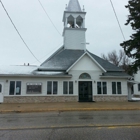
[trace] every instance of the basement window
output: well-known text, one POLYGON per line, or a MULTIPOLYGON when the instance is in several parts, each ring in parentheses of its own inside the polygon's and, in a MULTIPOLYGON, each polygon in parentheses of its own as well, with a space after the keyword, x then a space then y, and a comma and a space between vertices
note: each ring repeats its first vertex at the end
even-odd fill
POLYGON ((40 94, 42 91, 42 83, 27 83, 27 89, 26 93, 29 94, 40 94))

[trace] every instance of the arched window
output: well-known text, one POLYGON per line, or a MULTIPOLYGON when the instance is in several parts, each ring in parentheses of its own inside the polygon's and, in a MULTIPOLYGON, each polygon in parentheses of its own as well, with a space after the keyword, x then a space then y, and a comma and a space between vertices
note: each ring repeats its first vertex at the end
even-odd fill
POLYGON ((80 75, 79 79, 91 79, 91 76, 89 74, 85 73, 84 73, 80 75))
POLYGON ((2 91, 2 84, 0 84, 0 94, 2 91))

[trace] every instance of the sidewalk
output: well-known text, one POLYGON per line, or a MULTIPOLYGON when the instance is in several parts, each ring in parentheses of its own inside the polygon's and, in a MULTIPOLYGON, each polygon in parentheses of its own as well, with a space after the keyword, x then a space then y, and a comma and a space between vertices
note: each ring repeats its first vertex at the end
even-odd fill
POLYGON ((72 102, 60 103, 56 102, 58 103, 32 103, 20 104, 0 104, 0 113, 19 113, 36 112, 40 112, 57 111, 102 111, 109 110, 107 111, 116 110, 140 110, 140 102, 90 102, 86 103, 82 102, 72 102))

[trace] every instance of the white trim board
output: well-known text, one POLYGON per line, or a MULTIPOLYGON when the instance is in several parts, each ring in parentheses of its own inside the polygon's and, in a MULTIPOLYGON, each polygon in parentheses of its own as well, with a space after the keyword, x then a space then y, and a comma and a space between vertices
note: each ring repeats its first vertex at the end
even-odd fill
POLYGON ((76 61, 74 62, 76 63, 74 63, 65 71, 68 72, 82 59, 85 55, 88 55, 94 63, 98 66, 100 67, 98 68, 101 68, 105 73, 106 71, 94 58, 87 52, 86 52, 76 61))

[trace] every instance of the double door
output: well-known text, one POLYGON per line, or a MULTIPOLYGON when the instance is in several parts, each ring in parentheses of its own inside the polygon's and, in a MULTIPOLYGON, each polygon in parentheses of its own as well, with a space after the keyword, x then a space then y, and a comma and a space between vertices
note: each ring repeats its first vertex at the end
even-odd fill
POLYGON ((92 82, 88 81, 79 81, 79 102, 92 102, 92 82))

